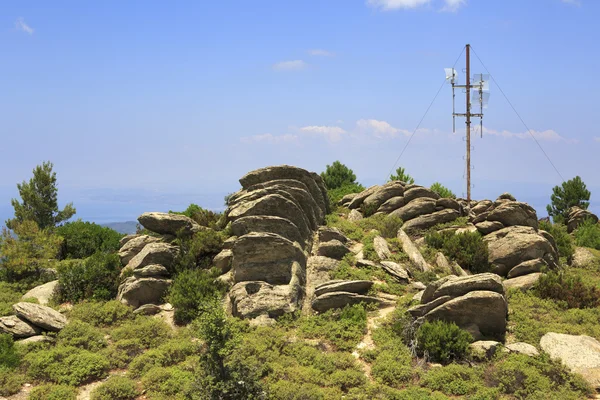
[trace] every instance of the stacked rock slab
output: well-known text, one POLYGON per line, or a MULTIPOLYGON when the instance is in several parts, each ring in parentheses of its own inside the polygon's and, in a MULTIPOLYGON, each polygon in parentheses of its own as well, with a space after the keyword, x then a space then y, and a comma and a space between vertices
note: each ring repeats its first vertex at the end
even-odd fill
POLYGON ((590 220, 594 223, 598 223, 599 220, 597 216, 589 211, 575 206, 570 209, 568 217, 566 222, 567 224, 567 229, 569 233, 573 232, 575 230, 586 220, 590 220))
MULTIPOLYGON (((229 293, 233 315, 263 323, 269 323, 282 314, 300 309, 305 293, 307 260, 312 244, 314 233, 323 222, 328 210, 327 192, 322 178, 317 174, 296 167, 284 165, 258 169, 247 174, 240 179, 242 189, 229 198, 227 216, 236 239, 231 245, 230 265, 234 284, 229 293)), ((343 244, 332 238, 330 245, 326 250, 338 256, 345 252, 343 244)))
POLYGON ((441 223, 450 222, 463 215, 463 208, 459 202, 453 199, 441 198, 438 194, 427 188, 417 185, 409 184, 399 181, 392 181, 380 186, 373 186, 360 193, 342 199, 342 204, 353 210, 361 209, 366 214, 382 213, 397 216, 405 222, 403 226, 404 230, 408 232, 422 231, 441 223))
POLYGON ((458 277, 451 275, 429 284, 421 296, 420 304, 409 309, 409 313, 419 322, 439 320, 456 323, 459 327, 469 332, 476 341, 485 338, 494 338, 502 340, 505 334, 508 309, 501 277, 491 273, 484 273, 463 277, 458 277))
POLYGON ((13 305, 13 310, 16 315, 0 317, 0 333, 10 334, 15 339, 24 339, 39 335, 43 332, 57 332, 63 329, 67 323, 66 317, 52 308, 39 304, 24 302, 20 302, 13 305))
POLYGON ((138 220, 146 229, 158 235, 129 235, 122 240, 119 254, 123 267, 122 274, 130 270, 132 275, 125 279, 119 287, 117 299, 122 302, 135 308, 149 304, 160 304, 161 300, 167 291, 171 283, 169 272, 179 252, 179 248, 167 242, 179 235, 187 236, 206 228, 202 227, 186 216, 166 213, 150 212, 141 215, 138 220))

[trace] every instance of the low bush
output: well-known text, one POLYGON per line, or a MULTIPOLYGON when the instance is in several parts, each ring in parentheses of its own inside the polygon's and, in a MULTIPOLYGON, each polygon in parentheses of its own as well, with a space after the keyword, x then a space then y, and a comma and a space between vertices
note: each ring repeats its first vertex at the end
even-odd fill
POLYGON ((18 366, 20 362, 20 358, 14 346, 13 338, 10 334, 6 334, 0 333, 0 368, 14 368, 18 366))
POLYGON ((600 224, 595 222, 591 219, 587 219, 576 229, 574 233, 577 246, 593 248, 593 249, 600 250, 600 224))
POLYGON ((188 323, 197 318, 202 311, 202 307, 213 298, 222 296, 226 289, 225 284, 215 280, 219 275, 220 271, 216 267, 209 270, 197 269, 192 269, 181 272, 176 276, 170 289, 167 297, 169 302, 175 308, 174 317, 176 324, 183 324, 188 323))
POLYGON ((107 343, 102 332, 87 323, 78 320, 74 320, 67 324, 65 328, 60 331, 57 337, 59 345, 67 346, 71 346, 94 352, 106 347, 107 343))
POLYGON ((112 300, 107 302, 83 302, 75 305, 69 315, 70 319, 83 321, 96 327, 106 327, 116 325, 133 318, 132 308, 116 300, 112 300))
POLYGON ((155 397, 162 396, 166 398, 180 399, 187 399, 190 393, 194 391, 193 382, 194 384, 194 373, 191 371, 187 371, 177 367, 171 367, 167 368, 161 367, 154 367, 147 372, 143 377, 141 381, 145 390, 155 397))
POLYGON ((431 190, 439 195, 440 197, 445 198, 456 198, 456 195, 449 189, 438 182, 434 182, 430 187, 431 190))
POLYGON ((380 233, 373 231, 375 232, 368 233, 364 238, 362 242, 363 246, 363 255, 365 259, 376 262, 381 261, 375 250, 374 244, 374 240, 380 233))
POLYGON ((456 234, 452 231, 444 231, 438 232, 435 231, 428 233, 425 237, 426 244, 441 251, 445 255, 452 260, 457 262, 460 266, 474 273, 488 272, 490 267, 488 260, 488 248, 481 235, 477 232, 467 232, 456 234))
POLYGON ((115 342, 110 346, 102 350, 101 354, 110 362, 111 368, 124 368, 136 357, 144 352, 144 347, 138 338, 133 339, 123 339, 115 342))
POLYGON ((435 321, 433 322, 426 322, 420 326, 416 333, 417 347, 419 354, 437 362, 446 363, 456 360, 460 360, 466 357, 469 349, 469 345, 472 340, 471 334, 461 329, 454 323, 449 323, 442 321, 435 321))
POLYGON ((20 301, 21 297, 23 293, 15 288, 15 285, 0 281, 0 315, 5 316, 14 314, 12 307, 12 305, 20 301))
POLYGON ((84 260, 69 260, 61 262, 58 267, 59 281, 57 292, 55 296, 58 302, 78 302, 84 300, 107 300, 114 299, 117 293, 121 268, 119 256, 116 254, 97 253, 84 260))
POLYGON ((133 321, 128 321, 119 327, 112 330, 111 335, 112 340, 117 341, 128 339, 137 339, 144 348, 154 348, 159 346, 172 337, 172 329, 162 320, 144 316, 138 316, 133 321))
POLYGON ((66 385, 46 384, 33 388, 29 395, 28 400, 76 400, 78 392, 77 388, 66 385))
POLYGON ((154 349, 149 350, 133 359, 129 367, 130 374, 135 377, 140 377, 154 367, 165 367, 172 366, 185 360, 186 357, 199 352, 200 348, 199 343, 190 341, 188 337, 182 340, 174 339, 154 349))
POLYGON ((90 397, 91 400, 134 400, 139 394, 134 381, 122 376, 112 376, 104 383, 93 390, 90 397))
POLYGON ((212 229, 207 229, 195 233, 191 238, 185 237, 181 237, 176 240, 176 244, 180 246, 180 251, 174 263, 173 271, 179 273, 191 269, 209 269, 212 265, 213 258, 222 250, 223 242, 223 237, 217 232, 212 229))
POLYGON ((0 396, 10 396, 19 392, 26 381, 26 377, 21 373, 8 367, 4 367, 0 366, 0 396))
POLYGON ((169 213, 176 214, 184 215, 190 218, 200 225, 206 227, 213 229, 217 229, 221 227, 219 223, 223 214, 205 209, 196 204, 192 203, 183 212, 179 212, 169 211, 169 213))
POLYGON ((561 271, 549 271, 548 273, 541 275, 535 288, 535 293, 542 298, 555 300, 565 302, 568 308, 594 308, 600 306, 600 288, 592 284, 584 282, 580 276, 572 273, 561 271))
POLYGON ((97 252, 116 252, 119 248, 119 242, 123 235, 110 228, 101 226, 94 223, 77 220, 77 221, 65 223, 64 225, 57 227, 55 232, 64 239, 62 243, 61 258, 66 259, 84 259, 91 256, 97 252))
POLYGON ((359 342, 366 331, 367 323, 367 312, 362 304, 347 306, 341 310, 330 310, 319 315, 312 316, 302 319, 299 326, 299 330, 302 335, 307 338, 322 337, 328 340, 340 350, 352 350, 359 342))
POLYGON ((539 228, 546 231, 552 235, 556 243, 558 249, 559 257, 564 257, 569 263, 573 257, 574 251, 573 237, 567 232, 567 228, 564 224, 554 223, 554 224, 548 221, 541 221, 539 224, 539 228))
POLYGON ((373 230, 377 230, 384 238, 396 238, 399 229, 403 223, 402 219, 396 216, 387 214, 378 214, 361 220, 356 223, 358 225, 366 232, 373 230))
POLYGON ((27 373, 31 378, 44 381, 75 386, 90 380, 104 378, 107 374, 110 364, 102 355, 84 350, 74 347, 56 346, 56 347, 27 354, 23 360, 27 373))
POLYGON ((411 381, 415 375, 415 371, 411 365, 412 358, 409 349, 398 340, 396 343, 390 343, 382 348, 380 352, 376 355, 372 364, 371 372, 373 377, 379 382, 397 388, 404 386, 411 381))
POLYGON ((440 391, 447 395, 462 396, 476 393, 483 385, 483 374, 480 369, 458 364, 449 364, 449 365, 428 370, 421 380, 421 385, 435 391, 440 391))

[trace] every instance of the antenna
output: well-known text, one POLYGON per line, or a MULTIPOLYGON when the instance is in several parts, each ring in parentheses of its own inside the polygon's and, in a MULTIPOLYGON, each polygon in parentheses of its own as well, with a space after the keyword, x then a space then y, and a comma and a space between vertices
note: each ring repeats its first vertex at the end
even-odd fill
POLYGON ((489 100, 489 75, 485 74, 474 74, 471 83, 470 68, 470 45, 466 44, 466 69, 465 67, 466 85, 457 85, 457 74, 455 68, 445 68, 446 78, 452 85, 453 107, 453 133, 455 133, 455 117, 466 117, 466 168, 467 190, 467 200, 471 201, 471 164, 470 160, 471 146, 471 117, 480 118, 480 133, 482 138, 483 132, 483 110, 487 108, 489 100), (460 88, 465 89, 466 99, 466 109, 465 113, 456 113, 455 108, 455 88, 460 88), (471 107, 479 103, 479 113, 471 113, 471 107))

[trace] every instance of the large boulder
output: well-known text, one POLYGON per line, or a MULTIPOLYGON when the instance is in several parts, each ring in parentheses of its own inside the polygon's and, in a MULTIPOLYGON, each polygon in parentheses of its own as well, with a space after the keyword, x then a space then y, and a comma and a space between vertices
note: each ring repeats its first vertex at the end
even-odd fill
POLYGON ((403 196, 396 196, 398 197, 393 197, 383 203, 377 210, 377 212, 380 212, 388 214, 401 207, 405 205, 406 203, 403 196))
POLYGON ((498 293, 502 295, 504 294, 504 289, 501 277, 495 274, 489 273, 483 273, 470 276, 460 277, 443 282, 433 293, 431 296, 431 300, 444 296, 449 296, 453 298, 461 296, 474 291, 489 291, 498 293))
POLYGON ((496 221, 501 223, 505 226, 529 226, 535 229, 538 229, 538 221, 536 212, 532 207, 525 203, 513 201, 507 201, 494 208, 487 217, 487 221, 496 221))
POLYGON ((599 220, 597 216, 589 211, 575 206, 570 209, 567 220, 567 229, 569 233, 573 232, 576 229, 586 220, 590 220, 594 223, 598 223, 599 220))
POLYGON ((472 207, 470 211, 475 215, 478 215, 488 210, 492 205, 492 201, 488 200, 483 200, 479 202, 473 207, 472 207))
POLYGON ((415 199, 420 198, 431 198, 436 200, 441 197, 436 193, 430 189, 423 187, 414 185, 416 186, 410 187, 405 187, 404 198, 407 204, 408 203, 415 199))
POLYGON ((153 277, 160 277, 162 278, 170 276, 168 270, 162 265, 153 264, 139 269, 133 270, 133 276, 138 278, 153 277))
POLYGON ((544 335, 540 341, 540 346, 543 351, 547 353, 554 359, 558 359, 573 372, 581 374, 590 385, 597 390, 600 389, 600 342, 593 338, 585 335, 577 336, 550 332, 544 335))
POLYGON ((512 268, 507 274, 507 278, 513 278, 538 272, 541 272, 544 267, 547 267, 547 264, 542 258, 525 261, 512 268))
POLYGON ((172 280, 167 279, 151 278, 143 278, 129 277, 119 286, 117 300, 134 308, 137 308, 145 304, 160 304, 161 300, 167 292, 172 280))
POLYGON ((283 285, 272 285, 266 282, 260 281, 249 281, 245 282, 239 282, 232 287, 229 293, 232 306, 232 313, 234 316, 246 319, 254 319, 261 316, 265 316, 270 319, 274 319, 286 313, 290 313, 299 309, 299 303, 301 299, 301 290, 297 284, 283 285))
POLYGON ((36 326, 49 331, 59 331, 65 327, 67 323, 67 318, 63 315, 49 307, 37 304, 24 302, 20 302, 13 305, 13 309, 15 313, 19 318, 23 319, 36 326))
POLYGON ((350 202, 348 205, 348 208, 353 209, 357 209, 362 205, 366 198, 378 191, 381 187, 380 185, 374 185, 357 194, 350 202))
POLYGON ((136 256, 134 256, 123 270, 133 270, 145 267, 146 266, 154 264, 162 265, 168 268, 172 266, 179 252, 178 247, 164 243, 159 242, 147 244, 136 256))
POLYGON ((350 249, 343 243, 338 240, 334 239, 329 241, 320 243, 318 248, 317 255, 335 259, 340 260, 347 254, 350 253, 350 249))
POLYGON ((285 165, 274 166, 258 169, 250 172, 243 176, 239 181, 243 188, 247 189, 255 185, 270 181, 285 179, 300 181, 304 184, 322 211, 325 216, 328 212, 328 199, 327 190, 323 181, 319 175, 297 167, 285 165))
POLYGON ((410 220, 404 223, 403 228, 406 232, 412 232, 424 230, 431 228, 438 224, 450 222, 456 220, 460 215, 459 211, 452 209, 443 209, 445 210, 438 211, 431 214, 423 215, 410 220))
POLYGON ((41 285, 34 288, 30 290, 22 296, 23 301, 25 299, 34 298, 38 300, 39 304, 43 305, 47 305, 50 299, 53 295, 58 285, 58 280, 54 280, 41 285))
POLYGON ((231 267, 233 258, 233 254, 232 250, 228 249, 224 249, 218 254, 213 258, 213 265, 217 268, 223 273, 225 273, 231 270, 231 267))
POLYGON ((391 257, 391 253, 392 254, 390 250, 387 242, 384 238, 380 236, 376 236, 373 240, 373 245, 375 252, 380 260, 386 260, 391 257))
POLYGON ((254 216, 248 216, 236 219, 232 222, 231 227, 233 234, 237 236, 241 236, 253 232, 258 232, 275 233, 291 241, 294 241, 302 244, 306 241, 306 237, 301 234, 299 228, 292 222, 286 218, 276 216, 264 215, 258 215, 254 216))
POLYGON ((408 283, 410 280, 410 276, 407 270, 399 264, 395 262, 389 261, 380 261, 380 265, 384 270, 398 281, 405 283, 408 283))
POLYGON ((454 298, 443 303, 426 314, 424 318, 429 321, 438 320, 455 323, 461 328, 466 330, 477 340, 487 337, 503 338, 505 334, 506 328, 508 309, 506 301, 503 295, 499 293, 488 291, 472 291, 462 296, 454 298))
POLYGON ((422 197, 423 198, 418 198, 393 211, 390 215, 396 216, 400 218, 404 221, 408 221, 419 216, 432 213, 436 211, 436 200, 432 198, 422 197))
POLYGON ((558 257, 552 244, 532 227, 520 226, 511 226, 492 233, 482 239, 487 243, 489 252, 488 260, 492 267, 494 272, 501 276, 506 276, 511 269, 525 261, 531 260, 539 258, 543 259, 551 266, 555 265, 558 257))
POLYGON ((16 339, 21 338, 25 338, 33 336, 40 334, 41 330, 36 326, 16 316, 8 316, 4 317, 0 317, 0 333, 10 334, 16 339))
POLYGON ((501 222, 495 221, 482 221, 484 222, 477 223, 475 226, 479 232, 483 235, 487 235, 491 233, 504 228, 505 227, 501 222))
POLYGON ((147 229, 155 233, 173 235, 181 234, 190 235, 204 228, 202 227, 190 218, 183 215, 159 212, 145 212, 138 219, 139 223, 147 229))
POLYGON ((351 222, 355 222, 363 219, 363 215, 358 210, 354 209, 352 209, 348 215, 347 219, 351 222))
POLYGON ((364 200, 363 205, 366 209, 376 210, 389 199, 399 196, 402 196, 404 193, 404 184, 399 181, 393 181, 386 184, 382 186, 376 191, 370 195, 364 200))
POLYGON ((318 236, 319 242, 326 242, 332 240, 337 240, 345 244, 349 242, 349 240, 339 229, 325 226, 321 226, 318 231, 318 236))
POLYGON ((134 256, 136 256, 147 244, 160 242, 162 240, 160 238, 147 235, 139 235, 141 236, 136 236, 127 241, 120 249, 118 253, 121 260, 121 264, 124 266, 128 264, 134 256))
POLYGON ((543 273, 532 273, 525 275, 520 276, 513 278, 504 280, 503 283, 505 290, 518 289, 524 291, 528 290, 534 286, 539 280, 542 274, 543 273))
POLYGON ((264 281, 274 285, 286 284, 291 280, 294 263, 298 264, 303 271, 306 266, 306 255, 298 244, 275 234, 254 232, 239 237, 233 247, 233 256, 232 269, 235 282, 250 281, 264 281))

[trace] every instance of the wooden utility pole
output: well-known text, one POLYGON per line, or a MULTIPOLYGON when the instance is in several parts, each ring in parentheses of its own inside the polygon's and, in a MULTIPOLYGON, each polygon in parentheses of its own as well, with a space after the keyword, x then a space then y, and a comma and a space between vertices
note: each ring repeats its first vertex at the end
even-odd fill
POLYGON ((471 171, 470 154, 471 150, 470 137, 471 113, 470 98, 470 91, 471 87, 470 82, 470 44, 467 44, 466 47, 466 165, 467 187, 467 201, 471 202, 471 171))

